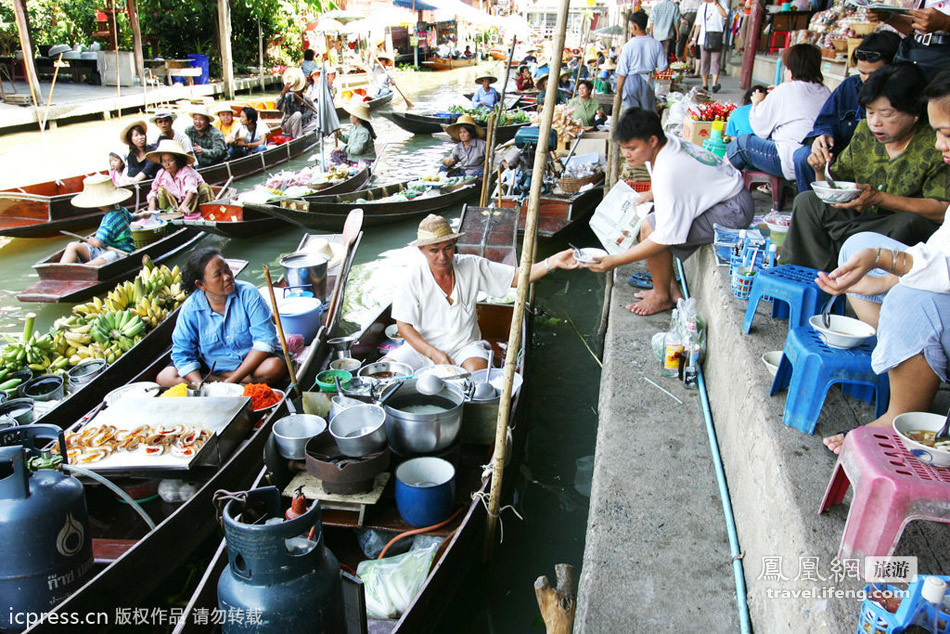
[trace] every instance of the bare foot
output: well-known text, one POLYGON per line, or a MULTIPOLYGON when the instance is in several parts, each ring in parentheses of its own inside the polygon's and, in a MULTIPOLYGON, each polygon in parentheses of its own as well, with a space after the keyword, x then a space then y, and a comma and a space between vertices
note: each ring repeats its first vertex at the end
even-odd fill
MULTIPOLYGON (((833 453, 839 455, 845 438, 845 433, 839 433, 832 436, 826 437, 823 440, 824 445, 833 453)), ((886 414, 879 419, 867 424, 867 426, 874 427, 882 427, 889 428, 892 424, 893 417, 891 417, 887 420, 884 420, 889 417, 886 414)))
POLYGON ((647 290, 642 290, 635 293, 634 297, 638 299, 645 299, 649 297, 652 293, 652 288, 647 290))
POLYGON ((674 305, 669 297, 658 297, 654 290, 650 290, 638 295, 642 301, 626 306, 626 308, 638 315, 645 316, 672 309, 674 305))

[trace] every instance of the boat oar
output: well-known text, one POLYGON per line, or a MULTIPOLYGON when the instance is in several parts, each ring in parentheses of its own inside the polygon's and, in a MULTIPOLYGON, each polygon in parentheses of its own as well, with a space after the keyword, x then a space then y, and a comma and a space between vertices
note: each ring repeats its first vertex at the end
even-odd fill
POLYGON ((301 391, 297 384, 297 380, 292 361, 290 357, 282 324, 277 304, 272 282, 267 265, 263 265, 263 270, 270 297, 277 328, 285 362, 291 382, 292 387, 296 390, 299 396, 301 391))
POLYGON ((379 162, 389 145, 388 141, 383 146, 377 154, 377 156, 370 167, 370 175, 373 175, 379 162))
POLYGON ((371 54, 375 63, 380 66, 380 67, 389 79, 394 87, 400 95, 405 102, 408 108, 413 108, 414 104, 408 99, 398 86, 395 80, 389 73, 385 66, 384 67, 376 56, 371 54))
MULTIPOLYGON (((90 239, 74 233, 63 230, 60 230, 60 233, 69 237, 77 239, 83 242, 91 245, 90 239)), ((102 249, 104 248, 115 253, 120 257, 125 257, 129 255, 129 253, 113 247, 107 245, 103 245, 102 249)))
POLYGON ((352 248, 362 228, 363 216, 363 211, 360 207, 350 211, 344 224, 343 230, 344 256, 340 272, 337 276, 327 313, 326 325, 329 331, 339 309, 340 299, 344 282, 343 277, 343 273, 352 248))

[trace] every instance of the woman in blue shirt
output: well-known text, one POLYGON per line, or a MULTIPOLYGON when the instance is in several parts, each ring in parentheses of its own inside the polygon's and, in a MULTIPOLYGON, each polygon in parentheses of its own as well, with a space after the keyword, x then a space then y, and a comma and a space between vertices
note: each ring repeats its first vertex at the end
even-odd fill
POLYGON ((743 105, 735 109, 728 118, 726 129, 724 135, 727 141, 744 134, 754 134, 749 118, 753 104, 753 97, 758 102, 765 98, 768 94, 767 88, 762 85, 757 85, 748 89, 744 95, 743 100, 743 105))
POLYGON ((492 108, 500 102, 500 95, 497 90, 490 86, 498 80, 494 76, 487 75, 476 78, 476 83, 480 85, 475 91, 471 100, 474 108, 482 105, 492 108))
POLYGON ((186 382, 197 384, 212 365, 216 373, 208 380, 235 383, 275 383, 285 375, 284 361, 273 355, 279 344, 269 308, 254 284, 235 280, 232 271, 218 249, 204 248, 191 253, 183 272, 183 286, 192 293, 182 305, 172 337, 172 365, 162 370, 156 381, 166 387, 186 382))

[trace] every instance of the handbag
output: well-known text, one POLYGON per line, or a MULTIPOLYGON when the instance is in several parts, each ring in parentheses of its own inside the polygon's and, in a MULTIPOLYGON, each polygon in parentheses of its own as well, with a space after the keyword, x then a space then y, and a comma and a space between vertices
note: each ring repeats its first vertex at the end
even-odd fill
POLYGON ((893 62, 908 62, 916 64, 929 80, 933 78, 939 70, 945 66, 950 58, 950 44, 939 44, 934 43, 926 45, 917 40, 913 34, 903 37, 893 62))
POLYGON ((703 9, 703 28, 705 32, 704 41, 702 45, 703 50, 710 52, 714 52, 721 51, 723 46, 723 37, 724 33, 721 31, 710 31, 706 29, 707 15, 706 11, 708 4, 704 4, 703 9))

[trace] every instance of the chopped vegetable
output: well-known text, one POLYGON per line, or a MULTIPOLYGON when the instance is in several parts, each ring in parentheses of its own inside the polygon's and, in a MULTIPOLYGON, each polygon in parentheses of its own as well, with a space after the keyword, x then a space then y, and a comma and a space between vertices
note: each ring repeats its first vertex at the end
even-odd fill
POLYGON ((251 397, 252 410, 260 410, 274 405, 280 401, 280 396, 273 391, 267 384, 247 384, 244 389, 244 396, 251 397))

